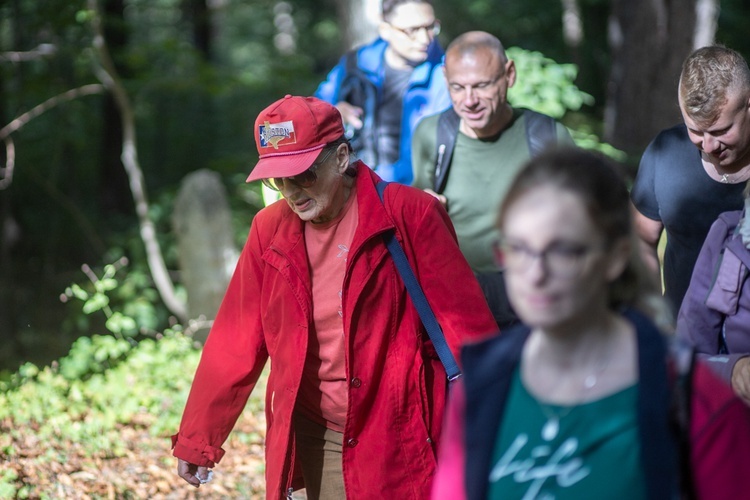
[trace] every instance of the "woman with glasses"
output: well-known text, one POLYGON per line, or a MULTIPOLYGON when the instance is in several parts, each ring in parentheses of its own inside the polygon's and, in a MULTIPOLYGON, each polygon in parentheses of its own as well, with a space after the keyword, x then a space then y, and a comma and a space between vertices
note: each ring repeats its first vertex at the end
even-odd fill
POLYGON ((479 287, 459 249, 448 216, 434 197, 400 183, 387 186, 382 203, 375 186, 381 179, 363 162, 350 163, 350 150, 338 110, 319 99, 287 96, 260 112, 254 130, 260 159, 247 181, 261 180, 284 198, 260 211, 252 222, 249 237, 204 348, 178 433, 173 439, 179 475, 196 488, 207 480, 208 472, 224 455, 222 447, 268 359, 271 363, 266 400, 266 497, 281 498, 304 486, 308 499, 422 499, 429 495, 447 390, 446 374, 427 336, 382 238, 386 232, 394 231, 444 332, 447 343, 456 356, 461 341, 494 331, 494 322, 479 287))
MULTIPOLYGON (((498 224, 502 236, 496 248, 498 264, 504 268, 509 298, 523 323, 482 342, 466 345, 462 352, 464 374, 452 396, 433 498, 510 499, 578 499, 582 498, 663 499, 674 498, 678 487, 676 444, 672 439, 667 344, 652 318, 668 317, 668 311, 635 260, 628 192, 614 168, 598 155, 576 149, 553 149, 530 161, 515 179, 503 203, 498 224)), ((725 406, 686 405, 696 412, 682 430, 687 437, 687 425, 700 435, 707 417, 748 423, 746 412, 735 398, 725 406)), ((707 382, 715 396, 729 391, 701 368, 693 386, 699 395, 707 382)), ((745 443, 750 435, 747 424, 734 435, 745 443)), ((687 476, 697 481, 705 481, 705 471, 687 476)), ((700 448, 705 442, 697 440, 692 443, 700 448)))

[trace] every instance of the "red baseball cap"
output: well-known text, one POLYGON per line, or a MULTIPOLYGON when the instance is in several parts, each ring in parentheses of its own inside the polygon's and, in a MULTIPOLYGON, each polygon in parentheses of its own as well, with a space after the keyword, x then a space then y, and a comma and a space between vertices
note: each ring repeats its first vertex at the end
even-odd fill
POLYGON ((326 145, 342 137, 344 133, 342 117, 335 107, 317 98, 286 95, 263 110, 256 119, 254 129, 256 145, 259 155, 259 160, 248 177, 246 182, 275 177, 290 177, 300 174, 309 168, 326 145))

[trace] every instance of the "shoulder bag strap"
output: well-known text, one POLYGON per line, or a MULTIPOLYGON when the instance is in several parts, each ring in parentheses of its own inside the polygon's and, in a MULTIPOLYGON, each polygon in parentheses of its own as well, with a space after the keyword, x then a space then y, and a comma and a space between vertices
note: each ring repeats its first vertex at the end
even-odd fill
POLYGON ((692 453, 690 432, 691 412, 691 404, 693 397, 692 385, 695 362, 695 353, 694 348, 681 341, 675 339, 670 347, 671 360, 674 368, 674 379, 672 383, 672 398, 671 405, 672 421, 675 431, 679 455, 679 470, 680 490, 685 500, 696 500, 696 492, 692 480, 691 451, 692 453))
POLYGON ((451 106, 446 110, 440 114, 437 130, 437 141, 436 143, 438 147, 434 178, 434 191, 439 194, 443 192, 447 181, 447 177, 458 132, 460 118, 451 106))
MULTIPOLYGON (((391 230, 383 235, 387 247, 409 294, 417 310, 421 320, 446 371, 449 382, 457 379, 461 374, 455 359, 448 346, 441 328, 408 261, 403 249, 395 237, 395 232, 391 230)), ((381 181, 377 184, 377 190, 381 200, 384 204, 384 192, 389 182, 381 181)))
POLYGON ((531 158, 537 156, 548 144, 557 142, 556 127, 556 123, 555 119, 547 115, 526 109, 524 112, 525 120, 527 141, 531 158))

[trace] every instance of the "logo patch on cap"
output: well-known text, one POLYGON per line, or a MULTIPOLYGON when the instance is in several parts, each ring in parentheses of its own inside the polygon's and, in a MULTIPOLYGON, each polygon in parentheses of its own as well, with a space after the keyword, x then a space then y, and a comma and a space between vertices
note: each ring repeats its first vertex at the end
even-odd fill
POLYGON ((297 142, 293 121, 288 121, 272 124, 266 121, 261 125, 259 125, 259 142, 261 147, 272 147, 277 150, 280 146, 294 144, 297 142))

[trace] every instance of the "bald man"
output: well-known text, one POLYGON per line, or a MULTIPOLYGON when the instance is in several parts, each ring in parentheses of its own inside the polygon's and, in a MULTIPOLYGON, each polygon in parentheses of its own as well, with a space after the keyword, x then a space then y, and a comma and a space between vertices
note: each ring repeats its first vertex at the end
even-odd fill
POLYGON ((498 211, 511 182, 524 163, 535 153, 532 143, 540 144, 555 142, 573 144, 566 128, 549 117, 532 111, 514 108, 508 103, 507 92, 516 82, 517 75, 514 61, 509 59, 500 40, 487 32, 473 31, 458 36, 446 49, 444 70, 452 105, 446 112, 424 118, 415 131, 412 144, 413 186, 421 188, 437 197, 446 207, 457 232, 460 247, 481 284, 499 327, 504 328, 517 320, 507 300, 502 277, 494 258, 493 246, 500 237, 495 224, 498 211), (450 123, 451 113, 455 140, 451 155, 438 138, 438 124, 443 116, 444 123, 450 123), (441 169, 450 172, 440 186, 435 186, 437 163, 444 163, 441 169))

